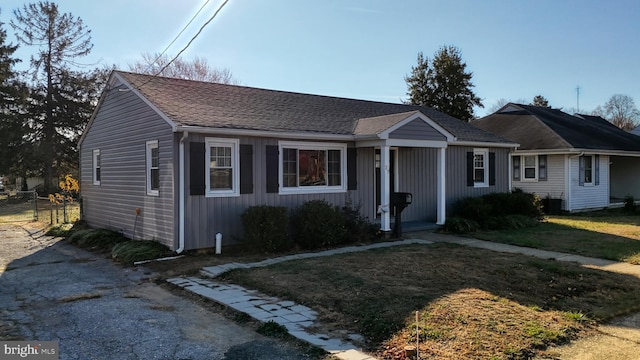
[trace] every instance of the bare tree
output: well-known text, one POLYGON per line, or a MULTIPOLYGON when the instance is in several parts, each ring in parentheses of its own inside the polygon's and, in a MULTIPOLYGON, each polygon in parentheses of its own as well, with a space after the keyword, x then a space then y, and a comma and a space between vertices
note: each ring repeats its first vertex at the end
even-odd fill
POLYGON ((594 115, 600 116, 606 119, 618 127, 626 131, 632 130, 637 124, 640 119, 640 112, 637 108, 633 100, 630 96, 619 94, 614 94, 603 106, 599 106, 591 113, 594 115))
POLYGON ((238 84, 239 82, 233 78, 230 70, 226 68, 218 69, 211 67, 205 58, 196 57, 191 61, 178 58, 171 62, 172 58, 165 54, 155 54, 143 53, 142 60, 133 64, 129 64, 130 71, 146 74, 159 75, 175 78, 229 84, 238 84))
POLYGON ((504 98, 500 98, 492 105, 487 109, 487 114, 491 114, 496 112, 502 108, 505 105, 509 103, 523 104, 527 101, 523 99, 513 100, 509 100, 504 98))

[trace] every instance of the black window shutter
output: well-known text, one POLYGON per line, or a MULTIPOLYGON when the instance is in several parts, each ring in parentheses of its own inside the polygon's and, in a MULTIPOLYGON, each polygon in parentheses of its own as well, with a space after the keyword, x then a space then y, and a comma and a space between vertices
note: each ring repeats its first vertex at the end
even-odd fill
POLYGON ((512 175, 512 179, 515 181, 520 181, 520 177, 521 173, 520 167, 521 157, 519 156, 513 156, 512 159, 513 171, 512 175))
POLYGON ((467 152, 467 186, 474 186, 474 153, 472 152, 467 152))
POLYGON ((201 142, 190 142, 190 182, 190 195, 204 195, 205 193, 205 153, 205 143, 201 142))
POLYGON ((253 146, 250 144, 240 144, 239 148, 240 152, 240 194, 249 194, 253 193, 253 146))
POLYGON ((357 148, 347 148, 347 190, 357 190, 357 148))
POLYGON ((580 156, 579 159, 579 186, 584 186, 585 180, 585 160, 584 156, 580 156))
POLYGON ((539 169, 538 170, 538 180, 541 181, 547 181, 547 155, 539 155, 538 160, 539 169))
POLYGON ((489 155, 489 185, 495 185, 496 183, 496 156, 495 152, 490 152, 489 155))
POLYGON ((595 185, 599 185, 600 181, 599 180, 599 156, 597 153, 594 157, 594 163, 595 161, 594 170, 594 183, 595 185))
POLYGON ((278 146, 274 145, 266 145, 266 189, 267 193, 277 193, 279 189, 279 180, 278 167, 279 157, 278 146))

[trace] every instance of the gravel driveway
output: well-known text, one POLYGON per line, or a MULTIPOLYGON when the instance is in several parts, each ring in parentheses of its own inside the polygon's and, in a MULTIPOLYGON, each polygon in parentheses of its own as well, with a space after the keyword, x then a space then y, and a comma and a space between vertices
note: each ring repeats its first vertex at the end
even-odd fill
POLYGON ((187 299, 175 295, 149 281, 150 273, 140 268, 123 268, 113 265, 110 261, 37 232, 24 226, 0 224, 0 340, 15 340, 59 341, 61 359, 303 359, 307 358, 296 349, 272 339, 263 337, 187 299))

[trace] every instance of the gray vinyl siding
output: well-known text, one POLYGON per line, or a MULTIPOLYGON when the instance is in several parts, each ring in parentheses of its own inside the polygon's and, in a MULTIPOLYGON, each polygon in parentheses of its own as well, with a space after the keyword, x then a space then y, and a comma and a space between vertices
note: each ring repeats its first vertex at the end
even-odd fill
POLYGON ((494 148, 488 147, 488 150, 495 153, 496 165, 495 173, 496 177, 496 181, 495 185, 477 188, 472 186, 467 186, 467 174, 466 153, 474 151, 474 147, 462 146, 449 146, 446 150, 446 202, 447 214, 451 215, 454 203, 459 199, 465 197, 470 197, 481 196, 485 194, 499 192, 506 192, 510 191, 509 186, 509 148, 494 148))
MULTIPOLYGON (((203 195, 189 195, 189 168, 194 165, 190 163, 187 155, 186 185, 186 206, 185 249, 191 249, 213 247, 215 243, 215 234, 219 232, 223 235, 223 245, 228 245, 241 241, 243 234, 241 215, 246 208, 255 205, 269 205, 284 206, 291 209, 295 208, 310 200, 323 199, 332 204, 343 206, 349 192, 355 204, 360 200, 356 191, 321 194, 289 194, 267 193, 266 180, 267 176, 266 161, 266 145, 278 145, 278 139, 272 138, 238 137, 240 144, 251 144, 253 148, 253 193, 227 197, 207 197, 203 195)), ((205 142, 206 137, 222 137, 214 135, 190 134, 187 142, 205 142)), ((195 166, 204 166, 204 164, 199 164, 195 166)))
MULTIPOLYGON (((565 155, 547 155, 547 181, 512 181, 512 188, 517 188, 529 193, 534 193, 543 198, 547 197, 563 199, 562 208, 565 209, 566 203, 566 197, 565 190, 566 186, 565 167, 565 155)), ((520 166, 522 167, 523 161, 521 160, 520 166)))
POLYGON ((105 99, 91 125, 87 130, 80 148, 81 176, 81 193, 83 204, 83 217, 91 227, 106 228, 121 232, 129 238, 133 238, 135 229, 135 239, 156 240, 175 250, 176 225, 174 221, 177 212, 174 199, 174 184, 176 180, 173 164, 177 161, 175 136, 170 126, 144 102, 131 91, 120 91, 113 89, 107 91, 105 99), (148 196, 146 190, 146 141, 158 140, 160 185, 159 196, 148 196), (93 185, 93 160, 92 151, 99 148, 101 159, 101 185, 93 185), (136 208, 140 208, 140 214, 136 220, 136 208))
POLYGON ((406 124, 400 128, 392 132, 388 137, 396 139, 425 140, 431 140, 444 141, 446 140, 445 136, 429 125, 420 119, 416 119, 406 124))
POLYGON ((424 221, 435 222, 437 215, 437 184, 438 180, 437 167, 437 149, 433 148, 399 148, 398 151, 397 177, 396 188, 398 192, 407 192, 412 193, 412 204, 405 209, 402 213, 402 221, 424 221))

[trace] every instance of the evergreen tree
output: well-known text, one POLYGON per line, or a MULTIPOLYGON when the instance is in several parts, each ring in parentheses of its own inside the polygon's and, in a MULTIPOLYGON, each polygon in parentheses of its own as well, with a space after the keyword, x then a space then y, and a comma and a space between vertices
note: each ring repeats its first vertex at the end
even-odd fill
POLYGON ((14 69, 14 65, 20 61, 12 56, 17 49, 17 45, 7 44, 7 35, 4 29, 4 23, 0 22, 0 176, 7 175, 17 170, 22 162, 18 155, 23 147, 23 137, 24 133, 23 122, 24 109, 23 107, 27 92, 26 85, 19 81, 17 72, 14 69))
POLYGON ((541 95, 536 95, 533 100, 533 101, 530 105, 539 107, 543 107, 550 108, 549 104, 547 99, 541 95))
POLYGON ((471 81, 472 73, 466 72, 466 65, 462 60, 461 52, 456 46, 443 46, 434 56, 431 63, 428 58, 424 58, 422 53, 418 53, 418 65, 412 68, 411 74, 404 77, 408 87, 409 104, 428 106, 462 120, 469 121, 474 117, 473 106, 483 107, 481 100, 472 90, 474 86, 471 81))
POLYGON ((29 107, 30 142, 33 146, 32 153, 39 161, 38 171, 44 174, 45 191, 49 192, 53 190, 54 178, 60 172, 63 161, 73 159, 75 149, 74 136, 88 119, 88 113, 84 107, 91 102, 93 94, 85 88, 95 72, 85 73, 71 70, 71 66, 78 66, 77 59, 89 54, 92 48, 90 33, 81 20, 69 13, 61 14, 56 4, 46 1, 25 5, 14 11, 15 20, 11 20, 11 26, 15 30, 18 41, 24 45, 37 47, 37 54, 31 57, 31 72, 33 83, 33 89, 29 107))

